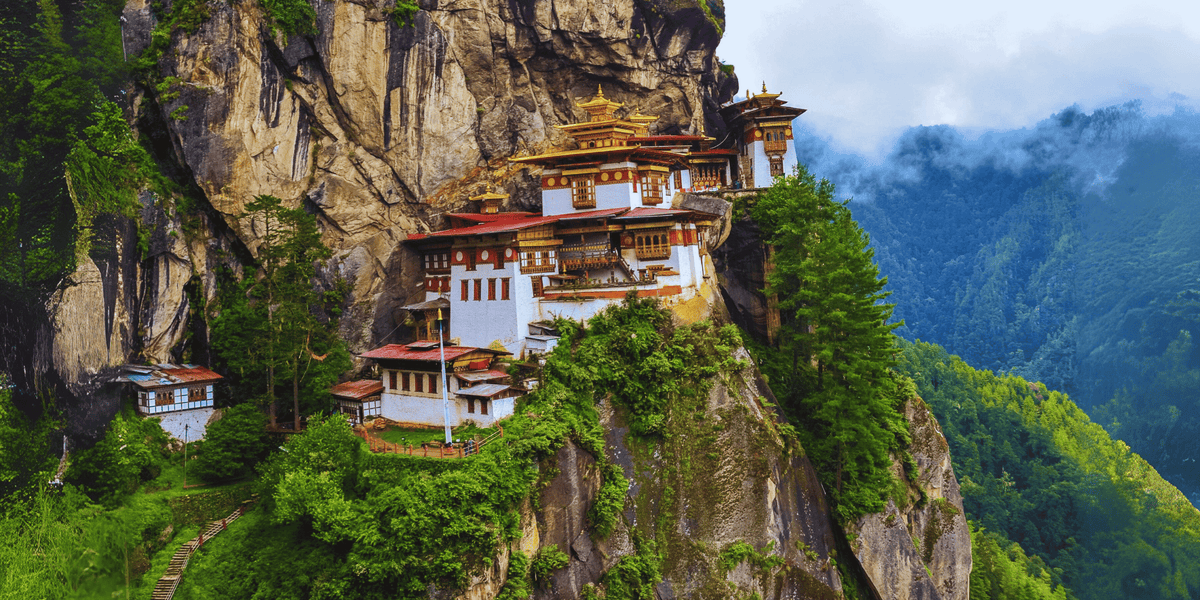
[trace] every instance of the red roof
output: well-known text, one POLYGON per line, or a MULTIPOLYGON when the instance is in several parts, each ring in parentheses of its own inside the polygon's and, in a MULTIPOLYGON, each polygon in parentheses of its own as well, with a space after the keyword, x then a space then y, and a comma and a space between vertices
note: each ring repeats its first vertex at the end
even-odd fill
POLYGON ((571 220, 606 217, 618 214, 629 209, 620 206, 620 208, 602 209, 573 213, 566 213, 555 216, 558 220, 571 220))
POLYGON ((694 151, 689 153, 689 156, 720 155, 724 156, 729 155, 735 155, 739 152, 735 149, 707 149, 709 150, 694 151))
POLYGON ((436 232, 426 235, 409 235, 407 239, 412 240, 417 240, 429 237, 449 237, 471 235, 485 235, 499 233, 512 232, 530 227, 549 224, 562 220, 574 220, 605 217, 617 215, 630 209, 622 208, 603 209, 549 216, 527 216, 531 213, 498 213, 494 215, 472 215, 474 216, 503 217, 485 221, 476 225, 454 228, 436 232))
POLYGON ((688 210, 668 209, 645 207, 631 209, 629 212, 616 219, 625 219, 646 218, 678 215, 693 212, 688 210))
MULTIPOLYGON (((468 235, 485 235, 498 233, 511 232, 530 227, 552 223, 559 218, 558 217, 516 217, 497 220, 487 223, 445 230, 429 234, 429 237, 442 237, 468 235)), ((420 239, 410 235, 408 239, 420 239)))
MULTIPOLYGON (((388 345, 360 355, 364 358, 427 361, 440 361, 442 356, 442 349, 436 347, 432 349, 422 350, 416 350, 410 349, 406 346, 397 344, 388 345)), ((495 352, 491 350, 471 347, 448 346, 444 348, 446 360, 452 360, 474 351, 495 352)))
POLYGON ((483 223, 522 217, 536 216, 536 213, 524 212, 501 212, 499 213, 447 213, 446 216, 465 220, 483 223))
POLYGON ((370 380, 359 380, 346 382, 336 385, 331 389, 331 393, 336 396, 356 400, 360 400, 366 397, 382 393, 383 387, 381 380, 372 379, 370 380))
POLYGON ((161 372, 179 380, 179 382, 191 382, 222 379, 222 376, 202 366, 192 366, 194 367, 171 369, 160 369, 161 372))

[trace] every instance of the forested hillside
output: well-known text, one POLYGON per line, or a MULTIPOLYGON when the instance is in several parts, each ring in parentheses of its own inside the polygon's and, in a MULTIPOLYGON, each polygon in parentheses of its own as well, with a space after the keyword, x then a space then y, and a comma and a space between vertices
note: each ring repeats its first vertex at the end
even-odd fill
POLYGON ((931 406, 949 442, 956 472, 961 479, 965 510, 979 529, 973 537, 976 560, 972 580, 972 598, 1013 598, 1024 587, 1022 598, 1050 597, 1051 586, 1064 585, 1073 597, 1094 600, 1134 598, 1195 598, 1200 592, 1200 514, 1181 493, 1124 444, 1113 439, 1062 393, 1013 375, 1001 376, 973 368, 936 345, 920 342, 903 344, 898 370, 915 381, 920 395, 931 406), (1021 580, 1022 574, 1030 574, 1043 585, 1021 580), (1011 541, 1019 544, 1023 551, 1009 551, 1011 541))
POLYGON ((815 140, 802 150, 814 167, 857 198, 851 209, 871 237, 882 272, 888 275, 901 337, 941 343, 973 366, 1021 376, 1068 393, 1098 421, 1191 495, 1200 489, 1200 391, 1200 354, 1193 341, 1200 324, 1200 116, 1186 111, 1149 118, 1134 103, 1085 113, 1072 107, 1028 130, 988 134, 972 139, 948 126, 917 128, 906 133, 883 163, 871 167, 858 158, 837 155, 815 140))

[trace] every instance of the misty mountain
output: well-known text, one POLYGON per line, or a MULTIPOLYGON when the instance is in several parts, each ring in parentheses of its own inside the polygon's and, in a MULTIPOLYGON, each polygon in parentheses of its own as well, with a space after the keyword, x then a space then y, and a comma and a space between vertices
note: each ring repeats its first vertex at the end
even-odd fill
POLYGON ((860 157, 840 154, 815 137, 796 141, 802 159, 814 173, 834 181, 842 195, 852 195, 854 216, 870 234, 882 274, 888 277, 901 337, 938 343, 977 367, 1020 376, 1067 392, 1098 422, 1148 460, 1195 500, 1200 488, 1200 353, 1194 341, 1200 330, 1200 115, 1181 109, 1170 115, 1146 116, 1137 102, 1088 112, 1071 107, 1028 129, 972 136, 949 126, 919 127, 905 131, 886 158, 875 165, 860 157))

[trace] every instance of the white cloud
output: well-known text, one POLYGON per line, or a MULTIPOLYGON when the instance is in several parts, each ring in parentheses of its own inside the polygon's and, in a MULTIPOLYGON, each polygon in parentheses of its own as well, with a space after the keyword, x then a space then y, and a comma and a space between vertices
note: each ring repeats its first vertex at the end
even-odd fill
POLYGON ((875 156, 888 149, 895 136, 908 126, 946 124, 972 129, 1003 129, 1027 127, 1074 103, 1087 110, 1135 99, 1143 99, 1148 112, 1164 112, 1200 97, 1200 5, 1161 1, 1140 3, 1135 14, 1128 3, 1017 0, 993 7, 947 0, 899 3, 823 0, 795 3, 776 0, 726 0, 727 28, 718 56, 735 65, 743 87, 757 91, 764 79, 771 91, 782 91, 791 104, 809 109, 800 122, 819 135, 832 137, 838 147, 875 156))

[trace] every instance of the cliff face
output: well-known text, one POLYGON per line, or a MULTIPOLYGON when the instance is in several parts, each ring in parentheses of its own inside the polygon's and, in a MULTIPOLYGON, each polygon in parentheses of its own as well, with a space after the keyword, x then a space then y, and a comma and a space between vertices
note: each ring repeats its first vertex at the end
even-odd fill
MULTIPOLYGON (((337 253, 326 277, 345 277, 352 285, 352 307, 342 330, 354 350, 364 350, 395 329, 394 310, 411 300, 416 260, 398 245, 408 233, 428 231, 446 210, 463 208, 467 196, 493 181, 512 195, 511 203, 535 210, 540 200, 536 175, 508 167, 507 158, 565 143, 566 137, 553 126, 578 120, 575 99, 592 96, 602 84, 605 95, 645 114, 659 115, 658 132, 704 133, 706 112, 731 96, 737 81, 721 75, 713 53, 720 37, 716 21, 696 2, 626 0, 614 3, 427 0, 408 26, 399 26, 389 15, 393 2, 370 0, 317 1, 316 36, 272 36, 257 2, 209 3, 209 16, 191 36, 177 29, 159 65, 166 82, 151 105, 169 140, 171 152, 220 217, 252 252, 261 233, 240 217, 246 203, 258 194, 271 194, 317 213, 326 241, 337 253)), ((147 48, 155 22, 148 0, 130 0, 126 8, 130 53, 147 48)))
POLYGON ((208 15, 194 32, 164 30, 158 20, 174 9, 173 2, 127 1, 122 39, 130 57, 148 49, 153 35, 169 35, 169 44, 158 63, 162 83, 130 91, 129 103, 139 131, 166 164, 168 173, 191 198, 189 209, 145 193, 140 219, 151 233, 148 252, 138 253, 137 231, 129 220, 115 219, 95 226, 107 242, 80 256, 77 268, 34 321, 5 312, 5 329, 37 346, 35 360, 22 360, 31 381, 62 381, 63 402, 74 410, 97 411, 97 427, 116 410, 115 398, 95 396, 96 381, 104 370, 132 360, 208 362, 206 306, 214 298, 221 267, 237 272, 254 255, 262 232, 239 216, 254 195, 270 194, 315 213, 334 258, 319 273, 327 283, 342 277, 350 284, 349 309, 340 322, 352 352, 395 340, 402 306, 417 298, 421 273, 415 256, 400 244, 408 234, 440 227, 440 214, 465 208, 466 198, 490 183, 511 194, 511 207, 539 210, 538 174, 508 167, 507 157, 563 144, 565 137, 553 126, 579 120, 575 99, 591 97, 602 84, 605 95, 643 113, 659 115, 656 131, 721 134, 715 108, 738 88, 735 79, 722 74, 714 56, 722 7, 717 1, 641 0, 595 3, 542 0, 531 2, 427 0, 408 27, 395 24, 387 0, 315 0, 317 35, 275 36, 257 1, 204 2, 208 15))
MULTIPOLYGON (((535 592, 535 598, 577 598, 585 584, 598 582, 602 574, 635 551, 635 539, 656 541, 662 558, 663 581, 655 588, 658 598, 703 597, 707 598, 744 597, 755 593, 764 598, 839 598, 843 587, 835 563, 835 534, 830 511, 815 472, 798 447, 780 437, 771 408, 771 393, 753 366, 748 366, 715 385, 707 396, 673 409, 663 441, 653 442, 632 438, 621 417, 606 404, 601 417, 606 433, 608 459, 621 467, 630 483, 622 519, 612 536, 597 540, 588 529, 587 513, 600 488, 595 459, 570 442, 542 467, 556 473, 542 493, 536 520, 540 548, 555 545, 572 559, 535 592), (764 566, 740 560, 727 571, 721 564, 722 554, 738 543, 748 544, 780 564, 764 566)), ((750 361, 743 350, 739 358, 750 361)))
POLYGON ((609 460, 621 467, 630 482, 623 518, 611 537, 598 540, 589 529, 587 515, 601 488, 596 459, 570 441, 540 467, 549 474, 535 510, 527 514, 521 548, 529 554, 552 545, 570 557, 570 562, 535 589, 536 599, 579 597, 586 584, 600 582, 604 573, 637 551, 635 539, 655 541, 661 557, 663 581, 655 589, 658 598, 746 598, 842 598, 843 581, 836 562, 866 576, 866 586, 881 600, 967 600, 971 562, 969 534, 944 438, 922 400, 914 397, 906 408, 914 440, 911 449, 921 472, 902 508, 891 502, 885 512, 866 516, 846 529, 853 556, 838 555, 838 532, 816 473, 800 447, 779 436, 771 392, 753 365, 718 381, 706 398, 674 408, 662 441, 644 441, 630 436, 619 414, 606 406, 602 411, 609 460), (739 561, 721 563, 736 544, 746 543, 771 562, 739 561))
MULTIPOLYGON (((890 500, 884 512, 863 516, 847 530, 857 538, 850 544, 864 569, 872 586, 881 598, 895 598, 901 600, 966 600, 969 596, 969 579, 972 563, 970 536, 958 483, 952 468, 948 445, 927 405, 919 398, 912 398, 905 406, 905 415, 911 424, 913 443, 910 450, 918 466, 919 475, 902 507, 890 500)), ((901 471, 898 463, 894 470, 901 471)))

